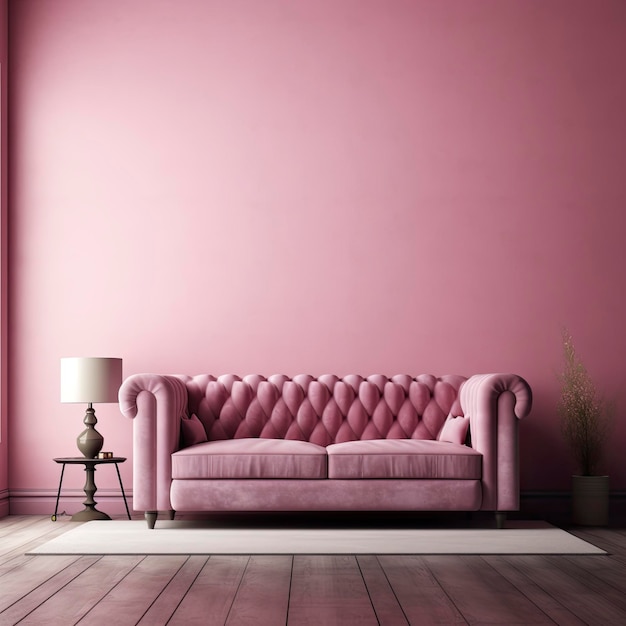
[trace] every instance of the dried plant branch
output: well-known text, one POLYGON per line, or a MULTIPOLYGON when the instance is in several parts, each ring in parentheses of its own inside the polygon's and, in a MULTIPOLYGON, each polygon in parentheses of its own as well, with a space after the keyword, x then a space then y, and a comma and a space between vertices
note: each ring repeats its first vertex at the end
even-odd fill
POLYGON ((604 453, 604 449, 608 435, 612 407, 599 394, 584 365, 576 353, 571 334, 566 328, 562 331, 564 368, 559 378, 561 385, 561 395, 558 406, 564 436, 572 450, 581 475, 597 475, 604 453))

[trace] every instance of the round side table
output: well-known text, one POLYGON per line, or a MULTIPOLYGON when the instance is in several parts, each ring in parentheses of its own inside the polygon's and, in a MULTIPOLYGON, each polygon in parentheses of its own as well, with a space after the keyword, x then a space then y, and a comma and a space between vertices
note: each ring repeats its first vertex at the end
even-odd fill
POLYGON ((86 473, 86 481, 84 486, 84 490, 86 498, 83 504, 85 508, 72 516, 71 521, 111 520, 110 516, 96 509, 97 502, 93 499, 97 489, 94 474, 98 465, 114 464, 117 472, 118 478, 124 501, 128 518, 132 519, 130 514, 118 464, 126 461, 126 457, 115 457, 104 459, 96 458, 74 457, 64 457, 62 458, 53 458, 54 462, 61 464, 62 468, 60 478, 54 514, 51 517, 52 521, 56 521, 62 485, 63 477, 66 465, 83 465, 86 473))

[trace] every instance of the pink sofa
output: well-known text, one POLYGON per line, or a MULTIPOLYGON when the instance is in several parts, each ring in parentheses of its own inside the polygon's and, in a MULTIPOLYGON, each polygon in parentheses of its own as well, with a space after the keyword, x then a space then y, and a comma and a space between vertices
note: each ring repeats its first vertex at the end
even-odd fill
POLYGON ((202 511, 344 511, 349 510, 494 511, 500 528, 506 512, 519 509, 518 420, 530 413, 532 394, 525 380, 513 374, 474 375, 468 379, 461 376, 343 376, 236 376, 136 374, 125 380, 118 394, 122 413, 133 419, 133 509, 144 512, 150 529, 154 527, 159 511, 202 511))

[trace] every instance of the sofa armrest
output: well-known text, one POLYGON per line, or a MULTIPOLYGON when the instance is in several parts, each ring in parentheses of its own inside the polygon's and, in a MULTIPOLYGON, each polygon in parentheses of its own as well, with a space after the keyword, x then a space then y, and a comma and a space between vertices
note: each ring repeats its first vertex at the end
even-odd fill
POLYGON ((483 492, 482 510, 510 511, 519 509, 519 466, 518 443, 518 420, 529 414, 532 404, 532 392, 527 382, 522 378, 513 374, 485 374, 473 376, 464 382, 460 390, 460 401, 464 415, 469 416, 472 447, 483 454, 483 468, 482 472, 483 492))
POLYGON ((133 427, 133 509, 141 511, 171 510, 170 497, 171 471, 171 454, 179 448, 181 416, 185 414, 187 403, 187 392, 184 382, 177 377, 152 374, 137 374, 125 379, 119 391, 119 403, 122 414, 134 420, 133 427))

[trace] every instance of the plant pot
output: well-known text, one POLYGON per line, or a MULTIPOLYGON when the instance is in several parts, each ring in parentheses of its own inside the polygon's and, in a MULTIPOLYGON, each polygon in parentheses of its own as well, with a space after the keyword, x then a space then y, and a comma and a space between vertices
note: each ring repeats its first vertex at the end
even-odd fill
POLYGON ((572 516, 574 524, 592 526, 607 526, 609 519, 609 476, 572 476, 572 516))

